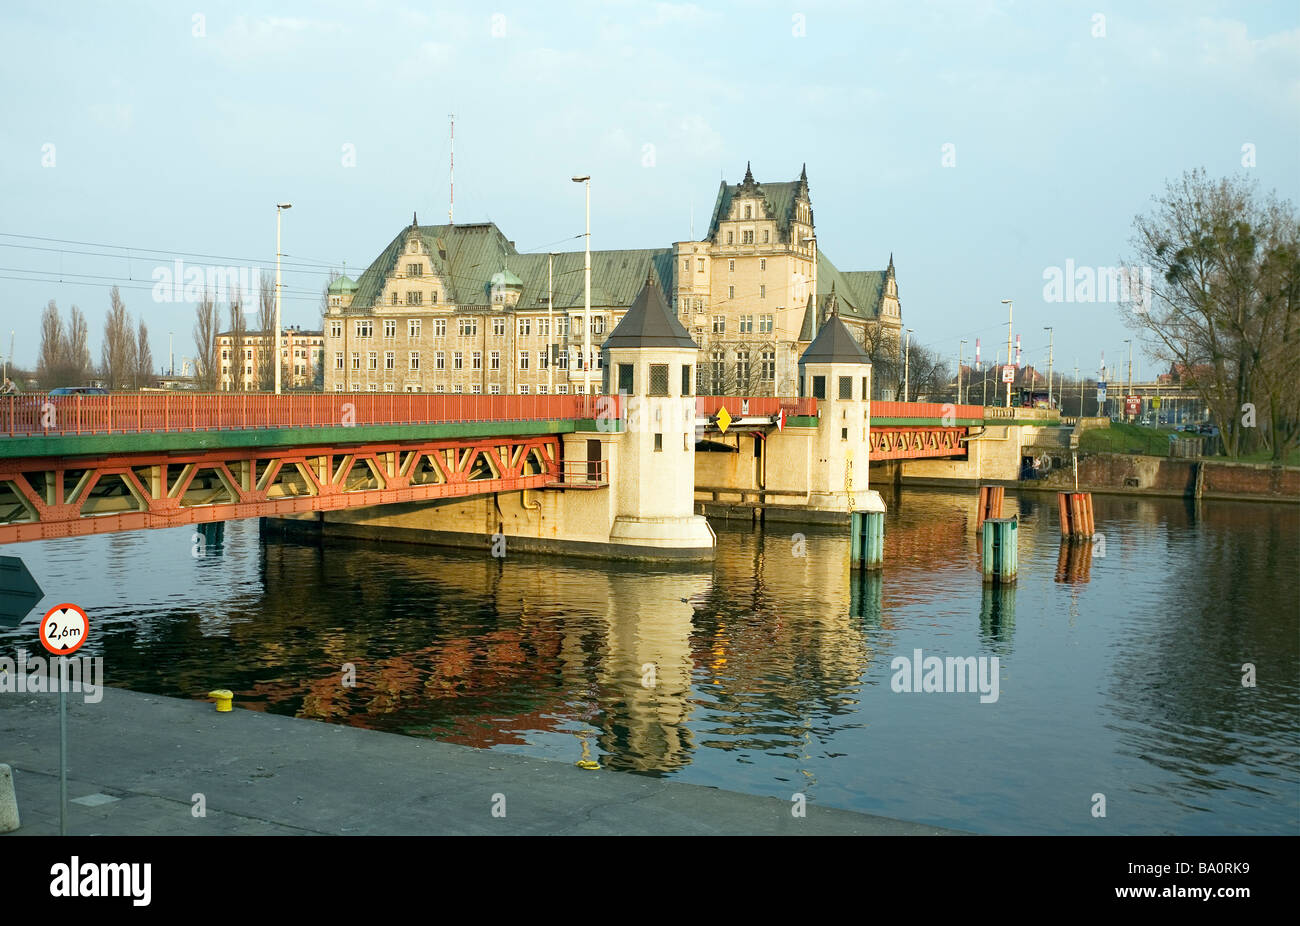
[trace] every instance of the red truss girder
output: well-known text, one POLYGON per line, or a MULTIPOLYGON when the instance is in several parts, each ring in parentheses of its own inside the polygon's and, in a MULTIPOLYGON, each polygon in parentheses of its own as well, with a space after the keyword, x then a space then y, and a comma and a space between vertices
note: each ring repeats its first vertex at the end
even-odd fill
POLYGON ((345 447, 328 446, 227 450, 172 454, 157 452, 63 459, 0 459, 0 485, 17 493, 37 519, 0 524, 0 543, 167 527, 311 511, 323 511, 537 488, 560 482, 562 445, 557 436, 404 442, 345 447), (102 479, 120 476, 137 510, 94 514, 84 508, 102 479), (198 474, 206 471, 214 474, 226 499, 212 504, 187 500, 198 474), (34 489, 24 473, 45 473, 46 494, 34 489), (67 472, 80 473, 70 493, 65 490, 67 472), (527 463, 533 453, 541 472, 527 473, 527 463), (295 478, 294 486, 279 482, 282 473, 295 478), (149 467, 146 479, 136 472, 149 467))
POLYGON ((895 459, 911 459, 933 457, 964 457, 968 454, 966 444, 961 441, 967 434, 967 428, 919 427, 902 427, 886 426, 871 428, 869 440, 869 457, 871 461, 895 459))

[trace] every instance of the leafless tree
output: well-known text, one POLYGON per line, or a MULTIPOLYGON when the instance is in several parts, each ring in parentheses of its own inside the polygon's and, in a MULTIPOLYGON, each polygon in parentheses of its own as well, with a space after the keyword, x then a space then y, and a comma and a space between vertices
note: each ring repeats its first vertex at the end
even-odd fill
POLYGON ((67 384, 63 379, 65 372, 63 368, 64 360, 67 354, 67 335, 55 301, 51 298, 42 314, 41 321, 41 340, 36 374, 42 388, 48 389, 67 384))
POLYGON ((248 341, 246 334, 247 327, 243 304, 243 295, 237 286, 231 294, 229 306, 230 366, 230 383, 228 388, 232 391, 245 391, 249 384, 245 377, 245 368, 247 364, 245 353, 248 341))
POLYGON ((196 307, 196 322, 193 333, 195 342, 195 381, 199 389, 205 391, 215 391, 219 367, 217 340, 217 332, 219 320, 219 311, 210 291, 205 290, 203 295, 196 307))
POLYGON ((1238 178, 1210 179, 1203 170, 1194 170, 1167 184, 1150 213, 1135 218, 1133 245, 1136 256, 1125 264, 1130 279, 1141 279, 1142 268, 1149 268, 1151 287, 1141 286, 1120 305, 1126 324, 1140 335, 1149 353, 1182 369, 1185 384, 1200 394, 1221 430, 1224 447, 1231 457, 1267 444, 1278 460, 1295 444, 1299 411, 1296 404, 1294 357, 1300 333, 1300 312, 1297 308, 1297 219, 1292 205, 1271 195, 1261 198, 1254 183, 1238 178))
POLYGON ((110 293, 110 307, 106 316, 103 342, 101 352, 101 364, 106 385, 112 391, 134 386, 137 372, 137 353, 134 330, 129 313, 117 287, 113 286, 110 293))
POLYGON ((275 297, 274 280, 269 273, 263 272, 259 278, 259 302, 258 327, 261 337, 261 346, 257 353, 257 376, 258 388, 262 391, 271 391, 274 386, 274 359, 275 297))
POLYGON ((155 374, 147 326, 143 318, 141 318, 138 327, 137 342, 138 354, 136 387, 140 388, 153 385, 155 381, 155 374))
POLYGON ((84 314, 74 303, 70 310, 65 362, 69 384, 85 384, 92 374, 92 365, 88 342, 88 323, 84 314))

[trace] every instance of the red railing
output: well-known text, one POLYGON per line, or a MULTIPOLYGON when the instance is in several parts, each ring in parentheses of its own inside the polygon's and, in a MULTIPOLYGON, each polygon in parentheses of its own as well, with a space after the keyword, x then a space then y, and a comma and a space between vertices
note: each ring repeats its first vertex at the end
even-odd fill
POLYGON ((983 407, 969 404, 955 405, 948 403, 935 403, 871 401, 870 412, 872 418, 921 418, 941 421, 946 413, 957 419, 983 419, 985 411, 983 407))
POLYGON ((35 394, 0 397, 0 436, 98 434, 415 424, 564 420, 619 416, 621 407, 617 396, 573 395, 524 396, 450 395, 424 393, 289 395, 210 393, 138 394, 52 396, 35 394))
POLYGON ((769 397, 697 396, 696 401, 696 412, 698 417, 708 417, 717 413, 720 408, 725 407, 732 418, 751 417, 770 417, 776 415, 781 408, 785 408, 787 417, 796 415, 805 416, 815 416, 817 412, 817 400, 813 398, 769 397))

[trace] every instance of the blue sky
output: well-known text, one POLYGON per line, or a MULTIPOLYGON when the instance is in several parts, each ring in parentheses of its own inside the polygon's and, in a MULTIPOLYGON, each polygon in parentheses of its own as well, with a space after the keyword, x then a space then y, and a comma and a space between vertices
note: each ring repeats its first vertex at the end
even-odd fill
POLYGON ((868 3, 339 3, 237 5, 196 3, 6 3, 0 13, 5 97, 0 125, 0 301, 3 353, 14 328, 18 363, 34 363, 39 311, 50 298, 88 313, 95 360, 111 283, 119 282, 130 310, 148 321, 155 359, 166 356, 168 331, 176 331, 177 355, 192 353, 193 307, 152 301, 151 272, 180 252, 273 264, 276 201, 294 202, 285 217, 286 323, 315 325, 325 269, 363 269, 418 210, 422 224, 446 220, 449 113, 456 113, 456 216, 459 222, 495 220, 521 250, 562 250, 581 246, 583 197, 571 174, 592 174, 593 248, 663 247, 705 230, 720 177, 736 183, 750 160, 757 180, 793 180, 807 162, 820 245, 841 269, 881 269, 894 253, 905 322, 920 342, 956 355, 959 338, 983 338, 986 360, 1006 336, 1005 298, 1013 298, 1027 363, 1046 364, 1047 324, 1055 327, 1057 369, 1095 371, 1102 350, 1113 365, 1127 334, 1113 305, 1044 302, 1044 270, 1054 266, 1113 266, 1127 254, 1132 220, 1169 179, 1197 166, 1216 176, 1245 173, 1294 201, 1300 200, 1300 4, 1284 3, 868 3), (1255 167, 1242 167, 1243 145, 1254 145, 1255 167))

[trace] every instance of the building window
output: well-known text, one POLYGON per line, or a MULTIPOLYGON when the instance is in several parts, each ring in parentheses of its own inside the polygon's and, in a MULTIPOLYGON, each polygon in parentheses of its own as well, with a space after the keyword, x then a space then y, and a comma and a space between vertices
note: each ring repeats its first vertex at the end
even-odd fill
POLYGON ((389 393, 394 392, 394 384, 391 382, 386 382, 384 385, 384 391, 389 393))
POLYGON ((454 394, 462 394, 464 388, 459 384, 454 384, 452 390, 454 394))
POLYGON ((408 323, 408 333, 410 338, 415 339, 420 337, 422 325, 421 320, 417 319, 410 319, 408 323))
POLYGON ((705 260, 702 258, 697 258, 697 273, 705 273, 705 260))
POLYGON ((431 293, 430 303, 435 305, 439 302, 438 292, 435 288, 431 293))
POLYGON ((773 315, 759 315, 759 333, 773 333, 773 315))
POLYGON ((336 361, 335 365, 336 369, 345 369, 344 354, 342 351, 337 351, 335 354, 336 361))
POLYGON ((684 273, 688 273, 690 268, 690 262, 689 258, 683 259, 683 269, 682 267, 684 273))
POLYGON ((565 395, 569 394, 567 385, 563 384, 557 386, 557 394, 561 395, 565 395))
POLYGON ((407 277, 422 277, 422 265, 418 263, 407 264, 407 277))
MULTIPOLYGON (((766 271, 766 258, 760 258, 760 271, 766 271)), ((766 242, 766 237, 765 240, 766 242)))
POLYGON ((747 204, 744 208, 744 219, 752 219, 752 206, 747 204))
POLYGON ((549 318, 537 318, 537 334, 541 337, 549 337, 549 318))
POLYGON ((555 359, 557 368, 565 370, 569 369, 569 351, 565 349, 561 349, 556 345, 557 351, 555 359))
POLYGON ((489 356, 490 366, 490 370, 500 370, 500 351, 492 351, 489 356))
POLYGON ((409 352, 409 370, 420 370, 420 352, 416 351, 409 352))
POLYGON ((445 370, 445 351, 435 351, 435 370, 445 370))
POLYGON ((775 353, 772 351, 763 351, 760 356, 760 377, 762 380, 771 381, 775 379, 775 353))
POLYGON ((650 364, 649 370, 650 374, 649 395, 654 396, 667 396, 669 392, 669 364, 650 364))
POLYGON ((459 370, 463 369, 463 354, 460 350, 453 352, 453 370, 459 370))
POLYGON ((395 370, 395 351, 385 351, 385 370, 395 370))
POLYGON ((406 304, 409 306, 422 305, 422 293, 418 291, 408 291, 406 294, 406 304))
POLYGON ((591 335, 603 335, 605 328, 605 317, 602 315, 593 315, 591 319, 591 335))
POLYGON ((367 389, 368 392, 378 392, 377 384, 372 382, 368 384, 367 389))
POLYGON ((489 393, 493 395, 500 395, 500 384, 490 384, 489 389, 489 393))
POLYGON ((753 333, 754 327, 752 315, 741 315, 739 321, 739 330, 741 334, 746 334, 753 333))
POLYGON ((662 452, 663 448, 662 433, 654 433, 654 452, 662 452))
POLYGON ((735 299, 735 289, 734 285, 728 285, 728 299, 735 299))
POLYGON ((463 317, 458 320, 458 334, 463 337, 476 336, 477 332, 477 319, 472 317, 463 317))
POLYGON ((764 244, 769 243, 770 239, 770 230, 766 229, 763 232, 763 237, 762 239, 764 244))
POLYGON ((482 388, 480 384, 473 384, 471 387, 471 394, 478 395, 482 393, 482 388))
POLYGON ((549 350, 540 350, 537 352, 538 364, 538 369, 547 369, 549 365, 549 350))
POLYGON ((568 337, 570 329, 569 318, 567 315, 556 319, 556 336, 564 338, 568 337))
POLYGON ((437 319, 433 321, 433 333, 434 337, 446 337, 446 319, 437 319))
POLYGON ((716 394, 724 393, 725 369, 725 353, 721 350, 716 350, 711 353, 710 362, 710 384, 712 391, 716 394))
POLYGON ((367 368, 371 370, 378 370, 378 353, 375 351, 369 351, 367 357, 367 368))
POLYGON ((384 319, 384 338, 390 340, 395 338, 396 334, 396 319, 384 319))
POLYGON ((852 386, 852 377, 842 376, 838 378, 839 400, 851 400, 853 391, 852 386))
POLYGON ((685 364, 681 366, 681 396, 687 396, 691 395, 691 365, 685 364))
POLYGON ((729 272, 734 272, 735 268, 735 259, 728 259, 728 268, 729 272))
POLYGON ((737 353, 736 378, 737 389, 741 394, 748 393, 750 386, 750 353, 746 350, 742 350, 737 353))
POLYGON ((733 232, 729 231, 726 234, 726 242, 729 246, 734 243, 734 237, 733 232))
POLYGON ((518 369, 523 370, 527 370, 529 367, 530 352, 526 350, 521 350, 519 353, 518 369))
POLYGON ((482 370, 482 352, 476 351, 471 354, 472 368, 474 370, 482 370))
POLYGON ((344 392, 344 383, 340 381, 341 382, 336 382, 335 391, 338 392, 344 392))
POLYGON ((621 363, 617 365, 617 392, 621 394, 630 394, 634 392, 634 365, 621 363))
POLYGON ((813 397, 820 400, 826 399, 826 376, 812 376, 812 389, 813 397))
POLYGON ((359 352, 352 352, 352 370, 359 370, 361 365, 361 356, 359 352))
POLYGON ((333 321, 331 324, 331 337, 336 338, 342 337, 342 321, 333 321))
POLYGON ((519 395, 529 395, 529 384, 519 384, 519 395))
POLYGON ((531 325, 531 319, 527 318, 520 318, 518 321, 518 337, 526 337, 530 335, 531 325))
POLYGON ((391 294, 390 304, 394 306, 398 305, 399 296, 395 289, 391 294))
POLYGON ((434 391, 439 394, 445 393, 445 388, 444 384, 438 383, 440 384, 436 384, 434 391))
POLYGON ((506 318, 493 318, 493 336, 500 337, 504 337, 506 333, 506 318))
POLYGON ((712 321, 712 332, 715 334, 720 334, 725 333, 726 320, 724 315, 714 315, 712 321))
POLYGON ((760 284, 759 293, 760 299, 766 299, 766 288, 765 284, 760 284))
POLYGON ((370 320, 358 320, 355 324, 356 336, 360 338, 370 338, 373 333, 373 322, 370 320))

